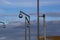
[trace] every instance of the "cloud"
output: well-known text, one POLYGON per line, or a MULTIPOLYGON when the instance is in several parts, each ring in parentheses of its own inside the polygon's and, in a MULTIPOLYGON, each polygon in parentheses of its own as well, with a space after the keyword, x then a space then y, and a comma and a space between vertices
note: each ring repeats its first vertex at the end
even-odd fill
MULTIPOLYGON (((0 6, 2 4, 6 7, 36 7, 37 3, 36 5, 36 1, 26 1, 28 0, 24 1, 21 1, 17 0, 17 2, 13 1, 5 0, 0 0, 0 6)), ((56 5, 60 4, 60 2, 58 1, 46 1, 42 0, 44 1, 40 1, 40 6, 45 6, 52 5, 56 5)))
POLYGON ((5 37, 0 37, 0 40, 5 40, 7 38, 5 37))
POLYGON ((23 26, 25 24, 23 22, 19 21, 11 21, 6 24, 7 27, 10 26, 14 28, 19 28, 23 26))
POLYGON ((53 5, 57 5, 60 4, 60 2, 58 1, 41 1, 40 4, 40 6, 46 6, 51 5, 49 6, 53 5))
POLYGON ((56 12, 49 12, 51 13, 46 13, 45 12, 46 16, 55 17, 60 17, 60 13, 56 12))
POLYGON ((36 2, 27 1, 23 2, 25 1, 21 2, 22 1, 18 2, 12 2, 5 0, 1 0, 0 6, 2 4, 8 7, 10 6, 11 8, 11 6, 14 7, 33 7, 35 4, 34 3, 36 2), (33 3, 34 5, 32 5, 33 3))
POLYGON ((8 13, 4 14, 0 13, 0 17, 14 17, 19 15, 17 14, 13 14, 15 13, 6 14, 8 13))
POLYGON ((12 3, 6 0, 0 0, 5 4, 9 4, 8 5, 12 3))
MULTIPOLYGON (((60 17, 60 12, 42 12, 44 13, 41 12, 40 11, 39 16, 42 16, 44 14, 47 16, 45 17, 60 17)), ((37 13, 31 13, 28 15, 35 17, 37 17, 37 13)))
MULTIPOLYGON (((21 28, 24 24, 23 23, 21 27, 19 26, 18 28, 14 29, 13 27, 9 26, 9 28, 4 29, 0 29, 0 33, 1 39, 3 39, 8 40, 8 39, 11 40, 17 40, 24 39, 24 32, 25 32, 23 27, 23 29, 21 28), (10 27, 11 27, 11 28, 10 29, 10 27), (5 38, 6 38, 7 39, 5 39, 5 38)), ((52 36, 50 35, 55 36, 59 36, 60 34, 60 30, 59 32, 60 28, 59 25, 60 27, 60 21, 54 21, 56 20, 52 21, 48 21, 46 22, 47 30, 47 35, 50 36, 48 35, 52 36)), ((32 23, 31 26, 31 33, 32 39, 31 37, 32 40, 36 39, 37 35, 37 27, 35 23, 35 20, 30 22, 32 23)), ((43 35, 44 34, 43 31, 44 33, 43 29, 44 27, 40 25, 40 29, 41 27, 40 31, 40 35, 43 35)), ((13 24, 17 22, 18 24, 19 22, 18 21, 14 22, 16 21, 10 23, 14 23, 13 24)))
MULTIPOLYGON (((42 16, 44 14, 47 16, 45 17, 60 17, 60 12, 42 12, 44 13, 41 12, 40 11, 39 16, 42 16)), ((35 17, 37 17, 37 13, 31 13, 28 15, 35 17)))

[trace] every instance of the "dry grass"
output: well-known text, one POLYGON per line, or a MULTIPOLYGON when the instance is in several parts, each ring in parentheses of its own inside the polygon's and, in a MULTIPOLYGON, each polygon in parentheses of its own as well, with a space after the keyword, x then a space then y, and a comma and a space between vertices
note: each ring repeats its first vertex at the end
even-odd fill
MULTIPOLYGON (((47 38, 46 36, 47 40, 60 40, 60 36, 47 36, 47 38)), ((40 40, 43 40, 44 39, 42 35, 40 38, 40 40)))

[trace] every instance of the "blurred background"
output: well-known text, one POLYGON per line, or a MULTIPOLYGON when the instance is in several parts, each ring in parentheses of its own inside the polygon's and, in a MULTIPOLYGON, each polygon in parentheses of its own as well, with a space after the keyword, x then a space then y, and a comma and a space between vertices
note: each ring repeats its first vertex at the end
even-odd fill
MULTIPOLYGON (((29 14, 31 17, 30 21, 31 19, 31 28, 30 26, 31 30, 31 39, 33 40, 37 40, 37 0, 0 0, 0 21, 4 22, 6 24, 6 28, 4 29, 3 30, 1 22, 0 24, 0 40, 24 40, 24 31, 25 33, 24 27, 25 23, 24 25, 24 16, 21 20, 18 16, 20 11, 21 10, 27 14, 29 14)), ((60 0, 40 0, 39 2, 41 3, 39 4, 40 6, 39 10, 40 9, 39 13, 40 11, 40 15, 45 14, 46 14, 46 22, 47 32, 47 36, 60 36, 60 30, 59 32, 60 28, 60 0)), ((43 31, 44 33, 43 29, 44 31, 43 22, 43 18, 40 18, 40 36, 43 36, 43 31)))

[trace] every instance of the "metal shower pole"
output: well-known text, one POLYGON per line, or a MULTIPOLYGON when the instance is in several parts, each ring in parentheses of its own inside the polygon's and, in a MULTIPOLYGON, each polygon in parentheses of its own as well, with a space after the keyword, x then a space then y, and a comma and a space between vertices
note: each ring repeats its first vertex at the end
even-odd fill
POLYGON ((29 40, 30 40, 30 16, 22 11, 20 11, 19 18, 20 18, 24 17, 22 16, 25 15, 25 40, 27 40, 27 35, 26 37, 27 32, 26 25, 26 21, 28 24, 29 29, 28 27, 29 36, 29 40))
POLYGON ((26 25, 26 15, 25 17, 25 40, 27 40, 27 39, 26 32, 27 34, 26 25))
POLYGON ((43 14, 43 19, 44 31, 44 40, 46 40, 46 23, 45 18, 45 14, 43 14))
POLYGON ((45 18, 45 14, 44 14, 41 16, 38 17, 43 17, 43 21, 44 31, 44 40, 46 40, 46 25, 45 18))
POLYGON ((37 40, 39 40, 39 0, 37 0, 37 40))
POLYGON ((29 19, 26 17, 26 21, 28 22, 28 27, 27 25, 28 30, 29 40, 30 40, 30 16, 29 19))

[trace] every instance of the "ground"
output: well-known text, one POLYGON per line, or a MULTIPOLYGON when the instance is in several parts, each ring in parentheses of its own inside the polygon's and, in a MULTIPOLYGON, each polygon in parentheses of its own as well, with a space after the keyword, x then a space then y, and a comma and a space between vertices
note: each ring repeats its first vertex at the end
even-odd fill
MULTIPOLYGON (((46 36, 47 40, 60 40, 60 36, 47 36, 47 38, 46 36)), ((43 40, 44 39, 42 35, 40 38, 40 40, 43 40)))

